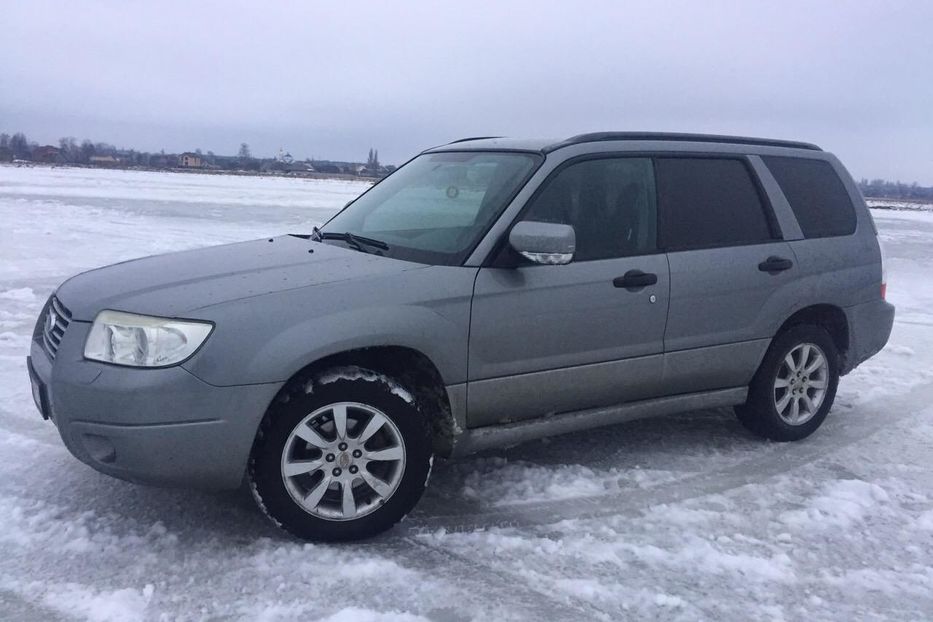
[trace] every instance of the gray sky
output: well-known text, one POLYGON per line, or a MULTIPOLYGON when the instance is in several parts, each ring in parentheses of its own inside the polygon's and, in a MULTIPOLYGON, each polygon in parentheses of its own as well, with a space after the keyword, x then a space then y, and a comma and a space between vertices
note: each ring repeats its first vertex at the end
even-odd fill
POLYGON ((0 60, 0 131, 25 131, 30 139, 53 144, 60 136, 88 137, 126 147, 173 152, 198 148, 232 155, 245 140, 257 155, 271 155, 281 147, 300 157, 364 160, 369 147, 378 147, 382 161, 399 163, 423 148, 463 136, 488 135, 563 137, 584 131, 611 130, 699 131, 797 139, 815 142, 840 156, 856 177, 882 177, 933 185, 933 2, 564 2, 295 2, 53 2, 0 0, 3 21, 0 60))

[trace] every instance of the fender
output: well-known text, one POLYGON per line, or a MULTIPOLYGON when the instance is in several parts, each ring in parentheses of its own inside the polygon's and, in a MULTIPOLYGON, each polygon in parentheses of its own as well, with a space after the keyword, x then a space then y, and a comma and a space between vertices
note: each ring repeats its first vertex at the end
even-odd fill
POLYGON ((466 381, 470 307, 476 268, 436 266, 402 272, 377 278, 322 285, 275 293, 203 309, 199 315, 215 323, 215 330, 201 350, 183 366, 207 383, 224 386, 285 381, 305 366, 327 356, 354 349, 381 346, 402 346, 420 351, 432 361, 448 385, 466 381))

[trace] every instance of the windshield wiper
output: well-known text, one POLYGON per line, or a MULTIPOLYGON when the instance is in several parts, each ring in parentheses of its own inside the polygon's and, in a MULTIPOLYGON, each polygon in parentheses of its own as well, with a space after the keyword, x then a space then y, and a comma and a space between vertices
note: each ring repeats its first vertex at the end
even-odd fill
POLYGON ((346 232, 341 233, 333 232, 323 232, 316 228, 313 234, 317 240, 321 240, 335 239, 343 241, 357 250, 364 252, 363 246, 370 246, 385 251, 390 247, 383 241, 346 232))

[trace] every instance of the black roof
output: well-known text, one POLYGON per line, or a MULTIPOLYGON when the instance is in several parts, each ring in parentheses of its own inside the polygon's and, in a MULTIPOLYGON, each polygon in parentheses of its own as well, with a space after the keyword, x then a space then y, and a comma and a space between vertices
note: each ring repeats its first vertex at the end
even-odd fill
POLYGON ((454 144, 478 140, 489 140, 493 139, 502 138, 502 136, 477 136, 475 137, 470 137, 462 138, 452 141, 446 144, 454 144))
POLYGON ((703 142, 782 147, 821 151, 820 147, 809 143, 794 141, 748 137, 684 133, 646 132, 598 132, 577 135, 547 147, 544 152, 551 151, 574 144, 593 142, 630 140, 635 141, 666 141, 689 142, 703 142))
MULTIPOLYGON (((547 153, 569 146, 584 143, 611 141, 659 141, 713 143, 791 148, 818 151, 823 150, 816 145, 804 142, 762 138, 705 134, 654 132, 617 131, 619 132, 601 132, 581 134, 562 140, 529 140, 507 139, 493 136, 465 138, 453 141, 449 145, 478 141, 477 147, 490 147, 537 151, 547 153)), ((434 149, 442 150, 446 145, 434 149)))

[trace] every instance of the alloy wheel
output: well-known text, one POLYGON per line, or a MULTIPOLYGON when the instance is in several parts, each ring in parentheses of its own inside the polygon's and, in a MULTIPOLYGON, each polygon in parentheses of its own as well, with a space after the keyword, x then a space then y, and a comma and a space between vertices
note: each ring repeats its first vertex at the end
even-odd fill
POLYGON ((395 423, 381 411, 365 404, 353 402, 338 402, 319 408, 302 419, 289 435, 282 452, 281 471, 285 487, 292 498, 303 510, 314 516, 331 521, 343 521, 359 519, 381 507, 398 489, 405 469, 406 455, 401 433, 395 423))
POLYGON ((773 386, 773 396, 775 409, 782 420, 789 425, 801 425, 807 422, 817 414, 824 400, 829 384, 829 365, 827 357, 820 347, 812 343, 801 343, 789 351, 780 365, 773 386))

